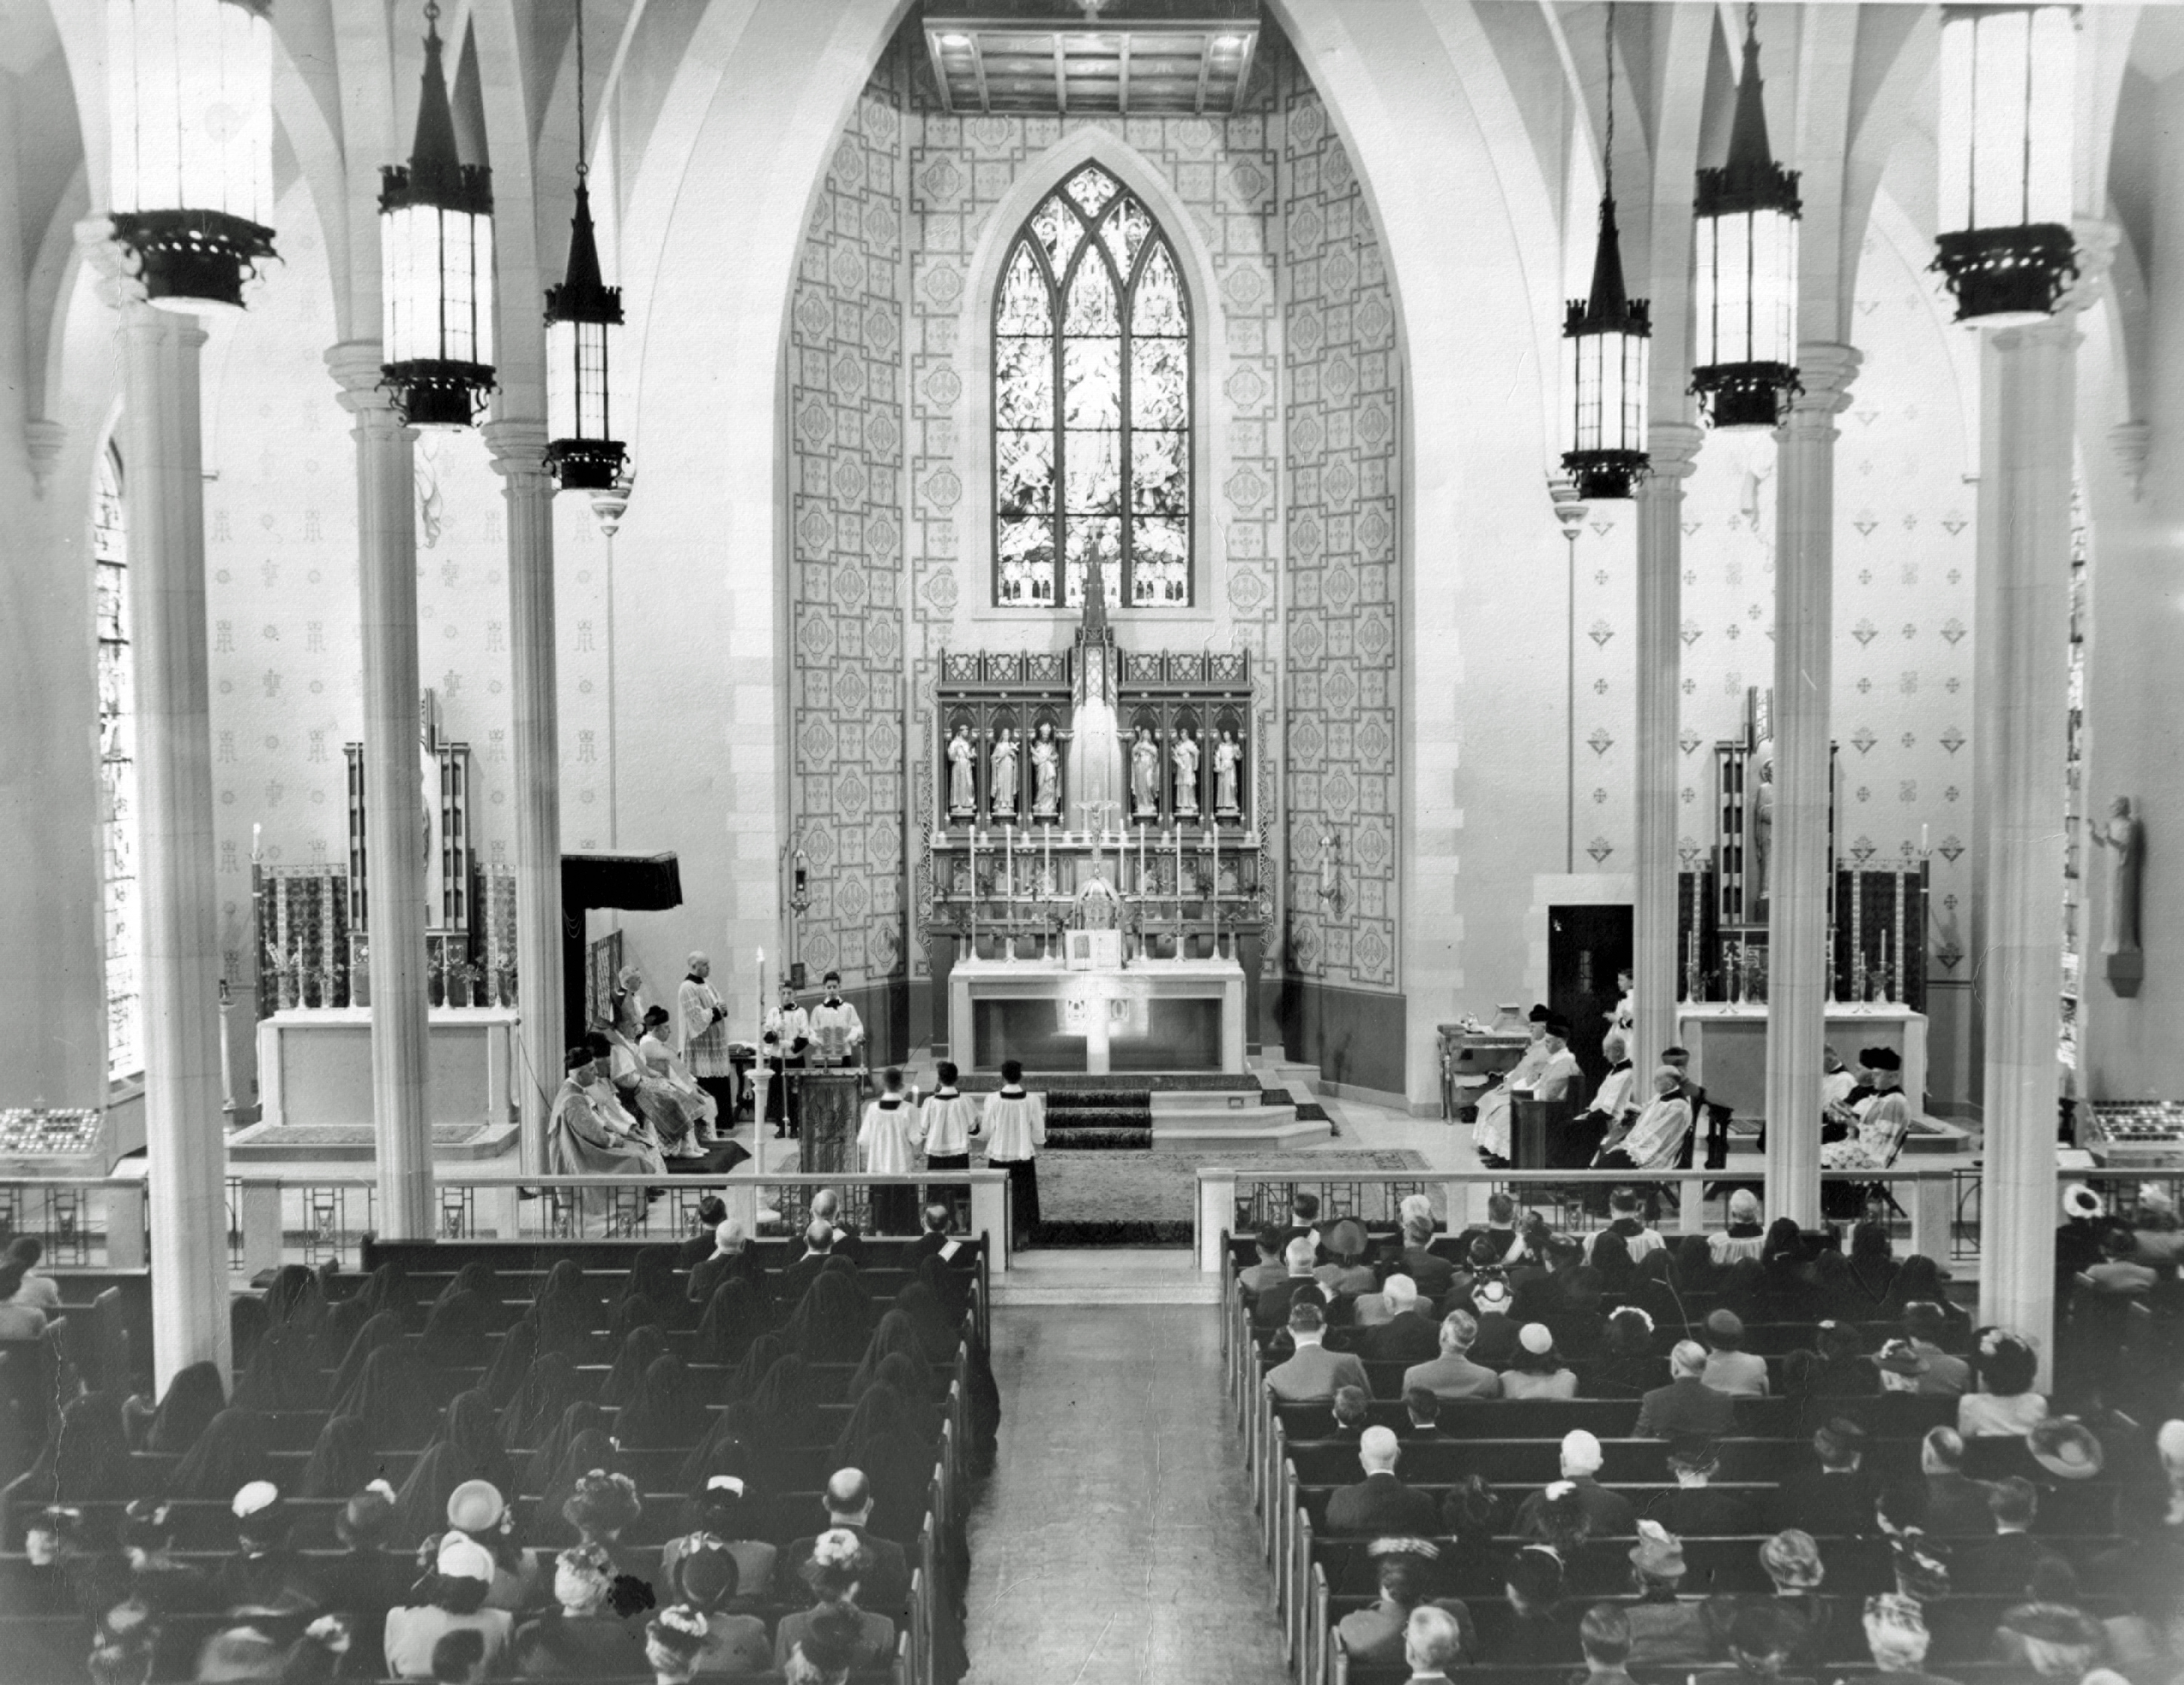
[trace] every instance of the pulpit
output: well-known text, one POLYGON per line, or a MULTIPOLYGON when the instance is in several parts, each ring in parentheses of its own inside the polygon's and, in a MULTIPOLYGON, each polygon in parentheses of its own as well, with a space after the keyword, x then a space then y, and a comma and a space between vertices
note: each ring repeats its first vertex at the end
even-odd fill
POLYGON ((861 1109, 866 1096, 867 1073, 862 1067, 818 1067, 787 1072, 788 1080, 798 1085, 800 1104, 800 1169, 805 1174, 855 1174, 858 1171, 856 1138, 861 1109))

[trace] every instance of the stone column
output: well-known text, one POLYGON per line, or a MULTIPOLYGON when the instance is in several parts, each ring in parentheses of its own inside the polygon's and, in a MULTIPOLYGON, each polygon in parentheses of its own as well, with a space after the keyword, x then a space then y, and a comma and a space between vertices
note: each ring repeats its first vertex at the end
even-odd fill
POLYGON ((1819 1091, 1825 1024, 1831 709, 1835 416, 1845 407, 1861 354, 1847 345, 1810 342, 1799 347, 1802 385, 1779 437, 1773 721, 1774 798, 1769 879, 1769 932, 1765 1093, 1767 1207, 1769 1218, 1788 1215, 1809 1226, 1819 1221, 1819 1091))
POLYGON ((526 1171, 543 1171, 548 1116, 562 1070, 564 994, 553 509, 554 483, 543 465, 548 430, 540 421, 499 420, 483 428, 506 498, 516 815, 516 940, 521 1018, 516 1085, 520 1094, 521 1163, 526 1171))
POLYGON ((226 1373, 231 1359, 220 1043, 220 978, 204 564, 199 357, 207 336, 194 318, 158 310, 138 299, 120 307, 124 399, 121 423, 135 664, 142 1001, 154 1380, 159 1389, 187 1364, 210 1360, 226 1373))
POLYGON ((354 422, 359 492, 359 573, 362 635, 367 933, 379 1233, 392 1239, 430 1238, 435 1232, 428 1071, 428 1006, 423 792, 419 745, 421 693, 417 636, 413 431, 404 425, 381 386, 381 346, 370 341, 337 344, 326 358, 354 422))
POLYGON ((1680 982, 1678 932, 1680 744, 1683 480, 1691 473, 1705 434, 1689 423, 1661 421, 1649 429, 1650 472, 1637 487, 1638 531, 1636 632, 1635 859, 1633 976, 1636 1022, 1630 1056, 1639 1076, 1638 1093, 1651 1093, 1646 1076, 1663 1050, 1679 1041, 1677 1008, 1680 982))
POLYGON ((1984 853, 1986 901, 1981 970, 1985 1010, 1981 1319, 2037 1338, 2045 1375, 2052 1355, 2059 1081, 2056 1045, 2060 979, 2071 502, 2078 311, 2067 306, 2047 323, 1984 335, 1977 576, 1981 634, 1992 641, 1976 698, 1975 731, 1985 751, 1978 846, 1984 853))

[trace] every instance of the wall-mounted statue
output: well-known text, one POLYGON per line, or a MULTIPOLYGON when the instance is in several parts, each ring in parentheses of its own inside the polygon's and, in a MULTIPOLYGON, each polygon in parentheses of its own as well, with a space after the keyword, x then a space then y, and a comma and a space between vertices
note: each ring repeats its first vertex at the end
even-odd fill
POLYGON ((1198 790, 1201 750, 1190 728, 1179 727, 1171 755, 1175 767, 1175 791, 1174 810, 1178 816, 1196 816, 1199 812, 1198 790))
POLYGON ((1230 817, 1240 814, 1240 770, 1243 752, 1233 728, 1225 728, 1212 753, 1215 779, 1215 809, 1217 816, 1230 817))
POLYGON ((2096 846, 2110 852, 2106 930, 2103 945, 2103 969, 2113 990, 2120 996, 2135 996, 2144 973, 2140 931, 2140 881, 2143 848, 2141 823, 2133 815, 2131 798, 2119 796, 2112 802, 2107 820, 2089 826, 2090 838, 2096 846))
POLYGON ((1034 817, 1050 820, 1060 815, 1059 768, 1060 754, 1051 721, 1041 721, 1029 753, 1034 780, 1034 817))
POLYGON ((969 739, 967 726, 957 725, 945 749, 950 765, 950 806, 952 815, 974 817, 976 811, 975 770, 976 752, 969 739))
POLYGON ((1131 752, 1131 787, 1133 816, 1155 816, 1159 811, 1158 782, 1160 753, 1150 726, 1139 726, 1131 752))
POLYGON ((1018 762, 1019 747, 1010 727, 1002 726, 989 753, 989 780, 991 792, 991 814, 994 820, 1013 819, 1017 811, 1018 762))

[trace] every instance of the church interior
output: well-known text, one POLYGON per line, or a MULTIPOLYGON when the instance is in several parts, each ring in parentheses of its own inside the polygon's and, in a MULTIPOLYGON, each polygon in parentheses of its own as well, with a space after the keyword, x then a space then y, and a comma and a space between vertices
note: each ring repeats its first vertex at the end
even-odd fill
POLYGON ((2183 607, 2184 216, 2184 7, 1767 0, 0 0, 0 1007, 21 1035, 0 1087, 0 1654, 46 1680, 655 1679, 1430 1682, 1830 1681, 1895 1671, 1961 1685, 2176 1685, 2184 1652, 2184 990, 2159 932, 2184 927, 2184 673, 2167 642, 2183 607))

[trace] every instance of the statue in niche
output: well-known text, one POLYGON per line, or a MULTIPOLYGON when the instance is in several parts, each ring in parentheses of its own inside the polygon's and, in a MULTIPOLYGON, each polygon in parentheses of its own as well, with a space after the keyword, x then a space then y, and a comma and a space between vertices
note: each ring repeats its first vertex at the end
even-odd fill
POLYGON ((1158 776, 1159 751, 1150 726, 1139 726, 1131 752, 1131 780, 1132 809, 1134 815, 1145 816, 1156 815, 1159 809, 1158 776))
POLYGON ((950 765, 950 782, 951 812, 957 815, 974 815, 976 811, 975 778, 974 771, 976 752, 970 741, 966 726, 956 726, 945 751, 950 765))
POLYGON ((1224 728, 1212 752, 1215 781, 1215 808, 1217 816, 1234 816, 1240 813, 1240 768, 1243 753, 1233 728, 1224 728))
POLYGON ((1747 917, 1755 921, 1769 915, 1772 860, 1772 831, 1774 799, 1773 744, 1770 740, 1761 743, 1752 756, 1756 780, 1748 792, 1747 834, 1749 841, 1747 898, 1747 917))
POLYGON ((1097 839, 1102 833, 1096 825, 1088 821, 1088 835, 1094 838, 1093 850, 1085 881, 1079 887, 1074 898, 1074 921, 1077 928, 1089 931, 1119 929, 1123 904, 1119 893, 1107 876, 1097 839))
POLYGON ((2107 956, 2139 956, 2141 950, 2139 909, 2140 870, 2143 853, 2140 823, 2133 815, 2131 798, 2119 796, 2112 802, 2107 820, 2089 826, 2090 840, 2098 848, 2110 851, 2109 876, 2106 901, 2107 923, 2102 952, 2107 956))
POLYGON ((989 773, 991 790, 991 814, 995 819, 1013 818, 1017 811, 1018 747, 1011 727, 1002 726, 989 753, 989 773))
POLYGON ((1051 721, 1042 721, 1029 751, 1034 781, 1034 817, 1050 820, 1058 816, 1060 809, 1059 776, 1060 754, 1051 721))
POLYGON ((1190 728, 1179 728, 1172 754, 1175 770, 1175 791, 1174 810, 1178 816, 1195 816, 1199 814, 1198 781, 1201 751, 1190 728))

